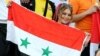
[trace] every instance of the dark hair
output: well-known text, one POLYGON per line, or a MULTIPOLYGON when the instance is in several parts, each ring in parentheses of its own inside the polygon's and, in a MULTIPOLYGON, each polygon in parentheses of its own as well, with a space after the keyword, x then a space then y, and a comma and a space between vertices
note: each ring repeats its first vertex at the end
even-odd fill
POLYGON ((57 6, 59 7, 57 7, 54 15, 53 20, 57 22, 58 20, 58 14, 60 11, 64 11, 65 9, 69 9, 71 12, 71 16, 72 14, 72 9, 71 5, 70 5, 66 3, 62 3, 57 6))

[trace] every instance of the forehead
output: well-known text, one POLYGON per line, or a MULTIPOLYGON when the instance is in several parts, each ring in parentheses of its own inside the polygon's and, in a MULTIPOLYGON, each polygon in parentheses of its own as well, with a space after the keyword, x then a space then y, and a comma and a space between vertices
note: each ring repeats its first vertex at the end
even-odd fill
POLYGON ((70 9, 66 9, 61 12, 63 13, 71 13, 71 10, 70 9))

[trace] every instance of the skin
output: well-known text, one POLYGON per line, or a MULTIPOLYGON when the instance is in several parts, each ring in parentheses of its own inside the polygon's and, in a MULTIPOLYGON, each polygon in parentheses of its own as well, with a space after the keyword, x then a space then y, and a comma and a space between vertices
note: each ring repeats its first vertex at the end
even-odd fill
POLYGON ((82 19, 88 15, 90 15, 95 12, 97 11, 97 6, 93 5, 95 6, 92 6, 87 10, 79 14, 73 15, 73 21, 78 21, 82 19))
POLYGON ((61 23, 66 24, 70 22, 71 20, 71 11, 69 9, 65 9, 65 10, 59 13, 58 16, 58 23, 61 23))
POLYGON ((100 50, 99 50, 96 55, 96 56, 100 56, 100 50))

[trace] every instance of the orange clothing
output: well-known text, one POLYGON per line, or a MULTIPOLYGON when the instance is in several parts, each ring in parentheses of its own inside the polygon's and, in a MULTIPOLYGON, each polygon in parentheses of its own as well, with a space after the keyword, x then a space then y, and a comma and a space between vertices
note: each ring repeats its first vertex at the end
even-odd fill
MULTIPOLYGON (((95 4, 95 0, 69 0, 69 3, 72 5, 73 9, 73 14, 78 14, 83 12, 90 8, 91 6, 95 4)), ((91 32, 92 18, 92 16, 90 15, 83 18, 83 19, 77 22, 76 23, 76 27, 82 30, 87 32, 91 32)))

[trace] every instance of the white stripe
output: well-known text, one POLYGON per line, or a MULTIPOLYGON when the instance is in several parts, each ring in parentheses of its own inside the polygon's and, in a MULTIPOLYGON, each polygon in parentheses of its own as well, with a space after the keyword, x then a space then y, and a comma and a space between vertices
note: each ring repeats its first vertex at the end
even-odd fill
POLYGON ((93 43, 91 43, 90 46, 90 56, 95 56, 95 52, 98 48, 99 44, 93 43))
POLYGON ((4 0, 0 0, 0 20, 7 20, 8 9, 4 0))
MULTIPOLYGON (((13 30, 16 30, 15 33, 12 32, 14 32, 11 28, 11 32, 14 34, 16 35, 12 37, 14 38, 10 37, 13 35, 9 36, 11 35, 7 36, 7 40, 11 41, 17 44, 18 44, 18 46, 21 52, 25 53, 31 56, 41 56, 43 52, 42 49, 43 47, 44 49, 47 48, 49 46, 50 51, 51 51, 53 52, 49 55, 52 56, 80 56, 80 54, 81 52, 70 48, 59 45, 52 42, 50 42, 46 40, 39 38, 36 36, 31 34, 16 27, 9 26, 16 29, 13 30), (27 36, 28 40, 31 44, 28 45, 27 50, 24 46, 20 46, 21 44, 21 40, 19 39, 25 39, 27 36)), ((8 33, 10 33, 10 29, 8 27, 9 31, 8 33)))
POLYGON ((14 25, 12 21, 7 21, 7 36, 6 40, 13 40, 11 41, 15 43, 16 42, 15 38, 15 34, 14 25))

